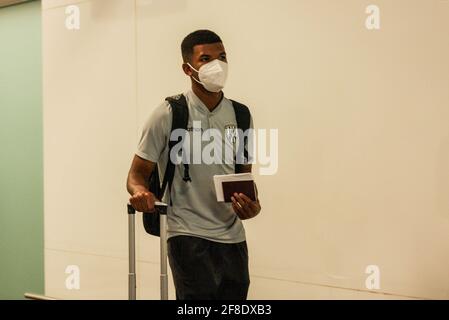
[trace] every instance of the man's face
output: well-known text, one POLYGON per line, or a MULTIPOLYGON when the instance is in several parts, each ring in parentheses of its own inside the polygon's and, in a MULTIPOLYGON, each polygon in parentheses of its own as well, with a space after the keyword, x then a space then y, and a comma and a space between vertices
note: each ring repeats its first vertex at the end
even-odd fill
MULTIPOLYGON (((197 70, 203 65, 216 59, 220 59, 222 61, 227 62, 226 53, 224 47, 222 43, 215 43, 211 44, 196 45, 193 49, 192 60, 188 62, 197 70)), ((187 75, 192 76, 198 79, 198 74, 193 70, 185 64, 184 70, 187 75)))

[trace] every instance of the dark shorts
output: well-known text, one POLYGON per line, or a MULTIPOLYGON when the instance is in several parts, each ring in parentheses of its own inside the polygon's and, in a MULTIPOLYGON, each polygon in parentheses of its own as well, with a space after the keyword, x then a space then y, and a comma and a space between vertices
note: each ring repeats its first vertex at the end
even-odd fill
POLYGON ((196 237, 186 236, 176 236, 168 239, 168 251, 169 261, 173 276, 176 292, 176 296, 178 300, 246 300, 250 282, 248 266, 248 251, 246 242, 231 244, 224 244, 211 241, 196 237))

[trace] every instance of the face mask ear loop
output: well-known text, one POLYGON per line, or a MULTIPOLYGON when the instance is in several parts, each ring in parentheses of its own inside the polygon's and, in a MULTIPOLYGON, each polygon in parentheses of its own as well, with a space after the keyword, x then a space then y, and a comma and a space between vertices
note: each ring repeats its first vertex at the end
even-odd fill
MULTIPOLYGON (((199 71, 194 68, 194 67, 189 64, 191 63, 187 63, 188 66, 199 74, 199 71)), ((204 86, 202 82, 198 80, 192 75, 192 78, 198 83, 204 86)))
POLYGON ((202 82, 198 80, 193 76, 191 77, 198 83, 204 86, 202 82))
POLYGON ((191 63, 187 63, 188 66, 198 73, 200 72, 194 68, 194 67, 189 64, 191 63))

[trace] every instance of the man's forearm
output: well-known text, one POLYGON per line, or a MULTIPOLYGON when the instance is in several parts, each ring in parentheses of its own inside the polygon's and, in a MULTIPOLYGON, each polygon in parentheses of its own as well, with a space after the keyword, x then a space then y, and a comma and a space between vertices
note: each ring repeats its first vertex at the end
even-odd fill
POLYGON ((134 195, 137 192, 148 192, 148 184, 144 177, 142 175, 136 174, 130 174, 128 177, 127 185, 127 189, 130 194, 130 195, 134 195))
POLYGON ((148 187, 149 188, 148 184, 150 176, 156 165, 155 163, 146 160, 139 157, 135 155, 128 175, 127 182, 127 189, 129 193, 133 196, 138 192, 149 192, 148 187))

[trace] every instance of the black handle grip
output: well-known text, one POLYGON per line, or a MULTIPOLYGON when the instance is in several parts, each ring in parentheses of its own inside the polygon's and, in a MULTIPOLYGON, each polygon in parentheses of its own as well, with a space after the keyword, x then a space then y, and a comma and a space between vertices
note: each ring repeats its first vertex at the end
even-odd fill
POLYGON ((131 204, 127 204, 128 214, 135 214, 136 212, 136 211, 132 206, 131 204))
POLYGON ((167 205, 163 204, 155 204, 155 208, 158 214, 159 213, 161 215, 167 215, 167 205))
MULTIPOLYGON (((160 214, 161 215, 167 215, 167 205, 162 203, 158 204, 155 204, 155 208, 156 212, 160 214)), ((127 207, 128 214, 136 214, 136 211, 131 204, 130 205, 128 202, 127 207)))

